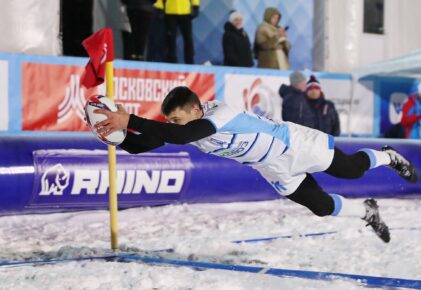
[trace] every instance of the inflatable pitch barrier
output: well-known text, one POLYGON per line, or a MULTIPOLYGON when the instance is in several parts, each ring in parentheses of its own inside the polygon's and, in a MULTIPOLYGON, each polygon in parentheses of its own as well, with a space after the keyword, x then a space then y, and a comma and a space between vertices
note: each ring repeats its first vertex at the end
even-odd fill
MULTIPOLYGON (((0 135, 0 214, 49 212, 108 208, 108 164, 106 147, 89 134, 63 134, 44 136, 30 135, 0 135)), ((190 145, 183 146, 167 145, 148 153, 131 155, 121 150, 117 150, 117 188, 120 208, 160 205, 178 203, 208 203, 269 200, 279 198, 274 189, 254 170, 231 160, 205 154, 190 145)), ((384 167, 371 170, 363 177, 357 180, 347 180, 334 178, 320 172, 314 175, 326 192, 340 193, 348 197, 358 197, 375 196, 379 197, 414 196, 421 193, 421 183, 409 184, 389 168, 384 167)), ((391 145, 414 163, 416 167, 421 168, 421 142, 414 141, 382 139, 354 139, 336 138, 336 146, 349 153, 364 148, 380 149, 385 144, 391 145)))

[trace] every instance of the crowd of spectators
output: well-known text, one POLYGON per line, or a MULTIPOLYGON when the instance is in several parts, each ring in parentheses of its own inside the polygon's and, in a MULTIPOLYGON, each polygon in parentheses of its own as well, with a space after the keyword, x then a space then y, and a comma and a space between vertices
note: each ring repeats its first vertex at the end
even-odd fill
POLYGON ((282 118, 284 121, 288 121, 319 130, 334 136, 340 136, 340 122, 338 114, 333 103, 325 98, 323 91, 319 82, 313 74, 308 81, 304 74, 298 70, 290 74, 290 85, 282 84, 279 90, 279 94, 283 100, 282 105, 282 118))
MULTIPOLYGON (((176 52, 177 34, 180 30, 183 39, 184 57, 184 62, 188 64, 195 64, 194 55, 193 30, 194 20, 199 16, 200 6, 199 0, 120 0, 121 16, 121 28, 123 43, 124 59, 143 61, 160 61, 174 63, 178 62, 176 52), (153 27, 153 35, 150 34, 153 27)), ((221 43, 223 51, 223 64, 227 66, 240 67, 256 67, 284 70, 290 70, 289 55, 292 46, 288 39, 287 34, 288 27, 279 26, 283 15, 276 7, 267 7, 262 16, 262 21, 256 28, 253 44, 244 28, 244 16, 238 11, 231 11, 227 16, 221 43)), ((290 75, 290 85, 281 85, 279 93, 283 100, 282 111, 282 117, 285 121, 289 121, 326 132, 335 136, 340 135, 340 127, 338 114, 333 103, 325 98, 321 85, 313 75, 308 81, 302 72, 296 71, 290 75)))

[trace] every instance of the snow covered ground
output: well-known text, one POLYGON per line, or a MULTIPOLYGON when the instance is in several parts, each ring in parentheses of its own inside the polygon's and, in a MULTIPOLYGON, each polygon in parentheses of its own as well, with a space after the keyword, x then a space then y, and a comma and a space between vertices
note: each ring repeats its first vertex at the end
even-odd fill
MULTIPOLYGON (((390 225, 392 238, 390 244, 384 244, 360 220, 353 218, 319 218, 312 215, 304 208, 285 200, 246 203, 179 205, 125 210, 119 212, 119 245, 125 251, 152 250, 174 248, 174 253, 161 253, 171 258, 183 258, 192 260, 293 269, 334 272, 421 280, 421 199, 380 199, 379 203, 383 218, 390 225), (271 242, 246 244, 234 244, 229 241, 293 234, 293 238, 276 240, 271 242), (299 237, 300 234, 323 232, 337 230, 336 234, 313 237, 299 237)), ((150 265, 134 262, 130 263, 108 262, 100 260, 30 266, 0 267, 0 289, 231 289, 363 289, 357 282, 350 280, 320 281, 295 278, 283 278, 269 275, 217 270, 196 271, 190 268, 150 265)), ((83 212, 40 215, 8 216, 0 218, 0 261, 16 261, 53 258, 69 258, 110 253, 108 215, 106 211, 83 212)))

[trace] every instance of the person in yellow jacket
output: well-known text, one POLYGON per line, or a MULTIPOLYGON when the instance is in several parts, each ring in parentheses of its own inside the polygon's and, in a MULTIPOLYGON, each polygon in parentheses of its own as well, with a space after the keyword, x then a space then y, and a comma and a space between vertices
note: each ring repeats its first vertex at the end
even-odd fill
POLYGON ((157 0, 154 5, 159 12, 165 16, 167 49, 167 61, 173 63, 177 63, 176 48, 176 44, 177 28, 180 28, 184 43, 184 59, 186 64, 194 64, 194 53, 192 27, 192 20, 199 15, 199 0, 157 0))

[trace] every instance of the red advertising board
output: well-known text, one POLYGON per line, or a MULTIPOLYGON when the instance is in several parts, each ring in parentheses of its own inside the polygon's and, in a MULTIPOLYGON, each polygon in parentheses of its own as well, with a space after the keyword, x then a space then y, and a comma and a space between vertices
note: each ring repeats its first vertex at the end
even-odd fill
MULTIPOLYGON (((88 96, 95 94, 104 94, 105 90, 104 84, 88 91, 80 85, 80 78, 84 70, 84 66, 75 66, 51 64, 22 63, 22 130, 70 131, 89 131, 83 120, 83 107, 88 96)), ((215 95, 215 82, 214 74, 208 73, 157 71, 147 70, 115 69, 114 80, 115 102, 123 104, 127 111, 150 119, 163 120, 160 111, 161 102, 169 91, 176 86, 187 86, 198 94, 202 102, 212 100, 215 95)))

